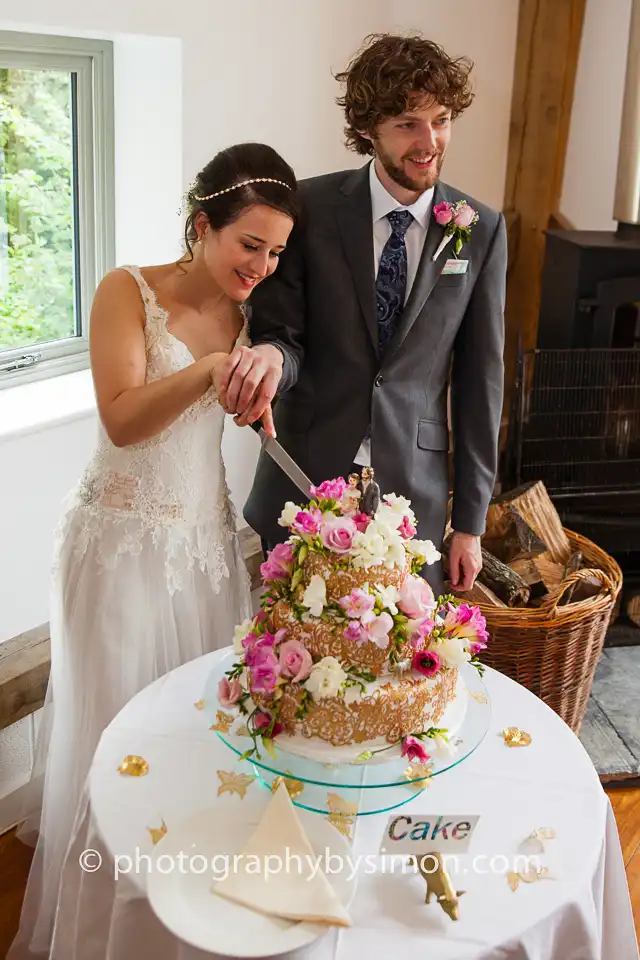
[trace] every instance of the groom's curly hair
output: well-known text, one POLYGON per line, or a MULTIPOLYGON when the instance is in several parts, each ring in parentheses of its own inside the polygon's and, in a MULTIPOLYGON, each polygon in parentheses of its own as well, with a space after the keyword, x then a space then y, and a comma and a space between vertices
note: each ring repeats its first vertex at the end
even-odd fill
POLYGON ((416 98, 434 98, 437 103, 451 109, 453 119, 471 104, 473 97, 468 78, 474 64, 467 58, 452 59, 440 46, 418 34, 403 36, 383 34, 372 34, 365 39, 363 47, 352 60, 345 71, 335 74, 335 79, 345 86, 345 93, 335 101, 344 109, 346 120, 345 133, 346 145, 360 154, 373 155, 374 146, 361 132, 374 136, 379 123, 386 118, 399 115, 415 104, 416 98))

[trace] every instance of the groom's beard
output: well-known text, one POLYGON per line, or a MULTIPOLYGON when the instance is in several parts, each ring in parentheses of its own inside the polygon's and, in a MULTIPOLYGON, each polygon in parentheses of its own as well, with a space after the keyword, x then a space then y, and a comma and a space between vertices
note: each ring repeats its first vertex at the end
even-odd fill
MULTIPOLYGON (((382 150, 378 140, 377 157, 390 178, 403 188, 416 192, 422 192, 434 186, 439 177, 444 157, 443 153, 438 153, 435 158, 434 165, 421 176, 413 178, 408 175, 403 168, 396 165, 391 157, 382 150)), ((405 159, 411 159, 408 155, 405 159)))

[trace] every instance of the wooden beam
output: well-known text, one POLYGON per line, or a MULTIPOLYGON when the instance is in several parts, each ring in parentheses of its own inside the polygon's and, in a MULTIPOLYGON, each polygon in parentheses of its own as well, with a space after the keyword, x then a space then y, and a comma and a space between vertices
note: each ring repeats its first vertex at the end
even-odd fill
MULTIPOLYGON (((50 671, 50 625, 46 623, 0 644, 0 731, 43 707, 50 671)), ((260 539, 250 528, 244 528, 240 533, 241 548, 250 578, 252 591, 261 586, 260 569, 263 558, 260 539)))
MULTIPOLYGON (((514 383, 516 351, 519 337, 524 350, 531 349, 536 345, 545 238, 544 233, 552 216, 559 210, 567 142, 586 0, 520 0, 504 210, 517 244, 511 252, 507 283, 506 324, 506 385, 514 383)), ((510 400, 507 389, 505 400, 505 410, 510 400)))

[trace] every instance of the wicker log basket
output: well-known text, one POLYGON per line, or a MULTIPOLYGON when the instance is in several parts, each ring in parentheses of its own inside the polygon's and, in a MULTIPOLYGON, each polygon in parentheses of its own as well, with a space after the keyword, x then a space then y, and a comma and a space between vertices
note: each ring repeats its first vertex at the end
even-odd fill
POLYGON ((593 543, 579 534, 563 528, 573 550, 583 553, 586 567, 566 576, 557 590, 544 599, 539 607, 499 607, 474 601, 486 618, 490 641, 481 656, 482 661, 521 684, 539 697, 561 717, 574 732, 578 733, 585 713, 597 663, 602 652, 608 626, 622 583, 622 573, 616 561, 593 543), (602 589, 597 595, 575 602, 563 602, 569 589, 574 585, 594 577, 602 583, 602 589))

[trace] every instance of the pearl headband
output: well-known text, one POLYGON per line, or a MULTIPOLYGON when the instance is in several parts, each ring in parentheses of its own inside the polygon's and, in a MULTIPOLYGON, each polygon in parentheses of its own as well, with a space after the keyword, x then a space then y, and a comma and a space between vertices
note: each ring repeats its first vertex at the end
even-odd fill
POLYGON ((212 194, 205 196, 200 196, 194 195, 194 200, 201 202, 226 194, 238 188, 254 183, 259 183, 266 182, 278 184, 291 190, 292 189, 287 183, 273 178, 256 178, 243 181, 234 185, 212 194))

